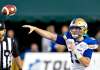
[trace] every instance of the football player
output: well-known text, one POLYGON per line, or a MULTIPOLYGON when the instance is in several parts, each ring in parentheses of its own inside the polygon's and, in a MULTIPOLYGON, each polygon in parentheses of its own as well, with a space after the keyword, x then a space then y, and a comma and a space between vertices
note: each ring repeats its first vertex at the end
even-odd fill
POLYGON ((30 32, 29 33, 33 32, 34 31, 40 35, 46 38, 54 41, 59 44, 66 45, 71 55, 71 61, 72 63, 71 70, 85 70, 89 65, 90 64, 93 51, 93 49, 91 49, 91 45, 92 47, 96 47, 98 46, 96 41, 95 39, 91 39, 91 38, 86 36, 86 35, 88 28, 87 22, 83 19, 81 18, 75 18, 77 19, 73 19, 69 27, 69 31, 67 32, 62 36, 55 34, 53 34, 49 32, 38 28, 30 25, 25 25, 22 27, 29 28, 30 28, 30 32))

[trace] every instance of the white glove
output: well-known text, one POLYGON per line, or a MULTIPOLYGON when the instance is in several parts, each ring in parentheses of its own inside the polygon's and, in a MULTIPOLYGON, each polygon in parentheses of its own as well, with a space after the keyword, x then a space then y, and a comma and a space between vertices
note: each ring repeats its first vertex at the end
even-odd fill
POLYGON ((70 51, 73 50, 69 48, 73 46, 74 47, 75 47, 75 43, 73 39, 68 39, 66 40, 66 44, 69 52, 70 51))

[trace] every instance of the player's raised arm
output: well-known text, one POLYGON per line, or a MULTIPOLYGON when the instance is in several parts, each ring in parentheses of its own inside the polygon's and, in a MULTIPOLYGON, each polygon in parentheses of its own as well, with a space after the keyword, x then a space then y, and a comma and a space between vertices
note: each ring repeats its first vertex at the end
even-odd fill
POLYGON ((29 34, 33 32, 34 31, 40 35, 41 36, 51 40, 56 41, 57 35, 47 31, 36 27, 34 26, 28 25, 24 25, 21 27, 27 28, 31 29, 30 30, 29 34))

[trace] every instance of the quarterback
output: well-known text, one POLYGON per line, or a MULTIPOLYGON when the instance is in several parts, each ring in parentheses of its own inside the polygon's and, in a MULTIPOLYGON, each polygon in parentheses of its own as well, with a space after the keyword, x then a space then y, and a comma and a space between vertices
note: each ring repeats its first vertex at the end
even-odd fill
MULTIPOLYGON (((34 31, 40 35, 41 36, 54 41, 59 44, 66 45, 71 55, 70 58, 71 56, 72 67, 71 65, 71 70, 85 70, 89 65, 90 64, 93 51, 93 47, 97 47, 98 46, 96 40, 86 36, 88 28, 87 22, 83 19, 81 18, 77 18, 72 20, 70 25, 69 26, 69 31, 67 32, 62 36, 55 34, 53 34, 49 32, 38 28, 30 25, 25 25, 22 27, 26 28, 30 28, 30 32, 29 33, 33 32, 34 31)), ((66 56, 65 58, 67 58, 66 56)))

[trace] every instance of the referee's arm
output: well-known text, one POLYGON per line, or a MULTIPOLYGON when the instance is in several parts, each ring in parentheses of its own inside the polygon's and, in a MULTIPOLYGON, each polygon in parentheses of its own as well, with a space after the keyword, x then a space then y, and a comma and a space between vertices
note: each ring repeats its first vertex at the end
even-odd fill
POLYGON ((23 62, 22 61, 20 57, 19 58, 19 53, 18 53, 16 44, 14 44, 12 50, 12 54, 17 65, 18 65, 19 69, 22 69, 23 62))

